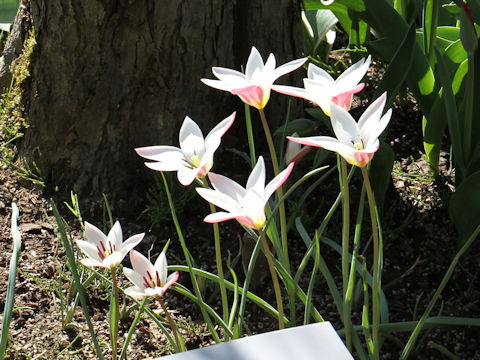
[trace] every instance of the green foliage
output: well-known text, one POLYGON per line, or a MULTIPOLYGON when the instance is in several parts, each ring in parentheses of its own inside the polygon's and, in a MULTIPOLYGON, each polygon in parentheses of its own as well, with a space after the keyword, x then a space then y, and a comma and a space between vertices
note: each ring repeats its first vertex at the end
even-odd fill
MULTIPOLYGON (((171 222, 171 214, 167 196, 164 187, 163 183, 159 175, 154 174, 155 186, 149 189, 146 195, 148 201, 147 208, 149 211, 150 219, 152 226, 164 222, 171 222)), ((175 201, 175 211, 181 216, 188 210, 190 201, 196 196, 196 192, 194 191, 194 187, 184 187, 176 181, 175 174, 167 173, 164 175, 167 177, 171 194, 175 201)))
POLYGON ((18 8, 18 0, 0 0, 0 23, 12 23, 18 8))

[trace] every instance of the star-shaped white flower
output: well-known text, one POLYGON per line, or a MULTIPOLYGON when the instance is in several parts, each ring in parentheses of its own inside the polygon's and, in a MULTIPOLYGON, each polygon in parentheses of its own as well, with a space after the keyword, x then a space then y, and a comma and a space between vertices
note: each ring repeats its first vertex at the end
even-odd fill
POLYGON ((265 209, 265 205, 272 194, 285 182, 292 170, 294 163, 291 163, 286 169, 281 172, 265 186, 265 165, 263 157, 259 157, 258 161, 248 178, 246 188, 244 188, 236 182, 224 176, 212 173, 208 175, 211 183, 214 189, 196 188, 196 190, 204 199, 217 206, 227 211, 225 212, 217 212, 207 216, 203 221, 213 223, 234 219, 249 227, 257 230, 262 229, 266 222, 265 209))
POLYGON ((387 93, 383 93, 380 97, 371 104, 361 116, 358 123, 353 118, 346 110, 334 104, 331 107, 331 119, 332 125, 336 138, 325 136, 317 136, 301 138, 287 137, 290 141, 305 145, 320 147, 336 152, 342 156, 346 161, 353 165, 360 167, 366 166, 371 160, 374 154, 379 148, 379 137, 390 121, 392 110, 390 109, 382 116, 387 97, 387 93))
POLYGON ((130 259, 133 269, 127 268, 123 268, 123 272, 127 279, 135 285, 124 290, 126 294, 136 299, 141 299, 145 297, 161 297, 167 290, 167 289, 177 281, 179 277, 178 270, 167 277, 167 260, 164 252, 161 253, 153 265, 147 258, 140 253, 134 250, 130 251, 130 259))
POLYGON ((214 154, 221 142, 221 138, 233 123, 236 114, 235 112, 215 126, 205 138, 197 124, 187 116, 184 121, 180 130, 179 137, 180 148, 169 146, 156 146, 144 147, 135 149, 137 154, 155 162, 146 162, 145 165, 153 170, 162 171, 177 171, 177 176, 180 183, 186 186, 191 184, 195 178, 202 178, 209 172, 213 165, 213 158, 214 154))
POLYGON ((351 105, 353 94, 360 92, 364 87, 363 83, 358 84, 362 79, 370 66, 371 60, 371 55, 366 60, 362 59, 347 69, 335 80, 324 70, 311 63, 309 64, 307 74, 308 78, 304 78, 304 88, 280 85, 273 85, 272 90, 288 95, 303 98, 317 104, 327 116, 330 116, 330 106, 332 102, 348 111, 351 105))
POLYGON ((269 101, 272 84, 277 78, 295 70, 305 62, 308 58, 303 58, 291 61, 276 68, 276 62, 274 54, 270 54, 265 64, 260 54, 256 48, 252 47, 245 70, 245 74, 235 70, 219 67, 212 67, 212 73, 220 80, 204 79, 200 79, 203 83, 214 88, 230 92, 234 95, 238 95, 242 101, 258 109, 263 109, 269 101))
POLYGON ((87 240, 75 240, 78 246, 87 257, 81 260, 81 263, 86 266, 93 267, 102 267, 111 269, 119 265, 127 253, 137 245, 144 238, 144 233, 135 235, 123 242, 122 231, 119 221, 117 221, 109 232, 107 237, 103 232, 93 225, 85 221, 85 232, 87 240))

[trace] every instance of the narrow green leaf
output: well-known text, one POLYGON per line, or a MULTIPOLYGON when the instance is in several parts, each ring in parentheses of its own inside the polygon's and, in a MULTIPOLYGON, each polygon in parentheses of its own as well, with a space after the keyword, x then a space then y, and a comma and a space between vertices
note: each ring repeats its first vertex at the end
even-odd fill
POLYGON ((9 327, 12 317, 14 301, 15 288, 17 268, 18 261, 21 249, 21 237, 20 232, 18 229, 18 221, 19 211, 16 203, 12 203, 11 233, 13 240, 13 248, 12 255, 10 260, 8 280, 3 319, 2 326, 0 348, 0 359, 4 358, 5 353, 8 342, 9 327))

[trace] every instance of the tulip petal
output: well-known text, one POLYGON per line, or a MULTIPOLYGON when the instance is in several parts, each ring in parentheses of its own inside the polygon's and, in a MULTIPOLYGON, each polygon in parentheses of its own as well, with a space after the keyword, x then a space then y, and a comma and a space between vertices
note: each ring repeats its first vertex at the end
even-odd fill
POLYGON ((252 46, 251 52, 247 61, 246 67, 245 70, 245 76, 248 82, 252 78, 255 72, 256 71, 260 70, 261 71, 263 70, 264 66, 263 60, 260 54, 256 48, 252 46))
POLYGON ((212 185, 214 189, 228 196, 237 202, 239 202, 245 197, 247 192, 245 188, 244 188, 236 182, 225 176, 217 174, 211 172, 208 176, 212 185))
POLYGON ((125 294, 135 299, 140 300, 146 297, 147 296, 144 291, 143 291, 137 287, 133 286, 126 289, 124 290, 125 294))
POLYGON ((99 255, 97 246, 94 244, 90 242, 82 240, 76 240, 77 245, 84 254, 93 260, 100 262, 102 261, 99 255))
POLYGON ((332 103, 333 102, 339 106, 346 110, 349 110, 351 106, 353 94, 360 92, 364 88, 364 84, 362 83, 350 90, 340 93, 334 97, 332 99, 332 103))
POLYGON ((120 251, 122 248, 123 236, 121 226, 119 222, 120 221, 116 221, 113 226, 110 230, 108 234, 107 241, 113 246, 113 250, 116 251, 120 251))
POLYGON ((179 272, 177 271, 173 272, 175 273, 170 274, 166 280, 166 283, 163 285, 162 290, 162 296, 168 289, 168 288, 178 281, 179 277, 179 272))
POLYGON ((308 79, 310 79, 321 84, 327 85, 332 85, 336 82, 335 81, 330 74, 321 68, 317 66, 312 63, 311 62, 308 66, 307 75, 308 79))
POLYGON ((101 243, 102 243, 106 244, 107 240, 107 236, 100 230, 95 226, 85 221, 85 234, 88 241, 88 242, 92 243, 97 247, 101 247, 101 243))
POLYGON ((104 259, 102 263, 103 263, 104 267, 109 268, 113 268, 117 266, 122 262, 124 255, 119 251, 115 251, 104 259))
POLYGON ((376 127, 380 119, 384 109, 387 97, 387 93, 385 92, 380 96, 372 103, 368 107, 361 116, 358 122, 360 128, 364 129, 368 129, 367 133, 370 133, 372 129, 376 127))
POLYGON ((132 236, 125 241, 122 246, 122 251, 121 249, 123 256, 124 256, 138 244, 144 237, 145 233, 141 233, 132 236))
POLYGON ((192 119, 187 116, 185 118, 179 133, 179 139, 180 147, 187 161, 190 162, 194 155, 200 159, 203 155, 205 150, 204 138, 200 128, 198 126, 192 119))
MULTIPOLYGON (((154 267, 148 259, 143 255, 139 252, 135 250, 131 250, 133 251, 130 251, 130 261, 132 265, 134 272, 138 273, 142 278, 146 276, 148 271, 153 278, 155 270, 154 267)), ((140 286, 140 284, 134 283, 138 286, 140 286)))
POLYGON ((202 172, 202 168, 198 166, 198 168, 178 170, 177 174, 177 178, 180 183, 185 186, 188 186, 192 184, 196 177, 199 177, 199 173, 202 172))
POLYGON ((246 188, 247 192, 252 191, 256 193, 260 198, 264 198, 263 197, 265 186, 265 165, 264 160, 262 156, 260 156, 255 166, 249 176, 247 181, 246 188))
POLYGON ((85 258, 80 260, 81 264, 88 267, 106 267, 106 265, 102 262, 101 261, 97 261, 91 258, 85 258))
POLYGON ((160 284, 162 287, 166 284, 167 280, 167 261, 166 256, 164 252, 161 252, 157 259, 156 260, 154 266, 153 264, 153 269, 158 272, 160 279, 160 284))
POLYGON ((147 147, 136 148, 135 150, 137 154, 147 159, 155 161, 170 162, 170 160, 175 159, 175 161, 179 161, 185 157, 182 152, 179 148, 171 146, 149 146, 147 147))
POLYGON ((187 169, 190 169, 190 167, 187 167, 186 162, 180 163, 182 162, 173 162, 173 161, 169 163, 161 162, 144 162, 145 166, 153 170, 158 171, 175 171, 187 169))
POLYGON ((123 269, 123 273, 127 279, 137 287, 138 291, 141 291, 145 289, 144 280, 142 275, 132 269, 125 267, 123 269))
POLYGON ((243 83, 245 82, 225 82, 221 80, 205 79, 201 79, 202 82, 206 85, 219 90, 227 91, 231 91, 231 89, 235 88, 240 87, 245 84, 243 83))
POLYGON ((220 67, 213 67, 212 69, 212 73, 220 80, 224 82, 231 83, 246 83, 245 74, 242 73, 238 71, 232 69, 220 67))
POLYGON ((235 219, 239 217, 243 217, 246 216, 238 212, 237 213, 220 211, 212 214, 210 214, 204 218, 204 222, 211 223, 215 223, 222 222, 228 220, 235 219))
POLYGON ((362 143, 361 133, 360 129, 357 123, 349 113, 349 112, 342 108, 332 103, 330 107, 331 113, 331 121, 333 129, 338 140, 342 143, 353 147, 353 145, 359 142, 362 143))
POLYGON ((350 67, 346 70, 337 78, 336 83, 340 89, 344 89, 349 88, 359 83, 365 75, 368 70, 370 66, 371 60, 371 56, 370 54, 366 60, 363 58, 350 67))
POLYGON ((222 192, 210 189, 200 188, 196 188, 197 193, 206 200, 214 205, 232 213, 236 213, 241 212, 241 208, 238 201, 237 201, 226 194, 222 193, 222 192))
POLYGON ((205 138, 205 146, 206 152, 210 152, 213 154, 220 144, 221 142, 221 138, 231 126, 235 120, 236 112, 233 112, 230 116, 223 120, 213 128, 205 138))
POLYGON ((271 180, 265 188, 264 195, 264 206, 268 200, 273 193, 286 181, 290 174, 294 166, 293 162, 288 165, 288 167, 278 174, 275 178, 271 180))
POLYGON ((289 62, 280 66, 273 71, 273 74, 274 80, 286 74, 295 70, 301 66, 306 62, 307 58, 301 58, 289 62))
POLYGON ((304 88, 300 88, 291 86, 281 85, 272 85, 272 90, 285 95, 293 96, 303 98, 312 101, 309 96, 310 96, 304 88))

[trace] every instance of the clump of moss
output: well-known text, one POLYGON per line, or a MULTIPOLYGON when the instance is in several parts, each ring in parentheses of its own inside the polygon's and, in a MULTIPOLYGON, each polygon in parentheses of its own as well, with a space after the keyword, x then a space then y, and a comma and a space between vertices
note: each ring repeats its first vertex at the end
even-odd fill
POLYGON ((28 122, 24 114, 23 97, 23 93, 26 81, 30 76, 30 60, 34 50, 36 43, 34 31, 31 30, 24 42, 23 50, 17 59, 14 60, 11 66, 12 78, 12 83, 9 89, 1 96, 0 105, 0 129, 3 137, 6 142, 12 141, 12 139, 21 136, 21 129, 28 128, 28 122))
POLYGON ((30 60, 36 44, 35 35, 33 29, 25 39, 22 52, 17 59, 14 60, 11 66, 12 78, 12 82, 10 88, 5 91, 0 97, 0 136, 2 139, 1 155, 3 162, 10 163, 13 157, 14 151, 13 142, 24 134, 21 132, 28 127, 28 123, 23 102, 23 96, 26 82, 30 75, 30 60))
POLYGON ((30 73, 31 68, 30 64, 32 55, 36 44, 35 34, 32 29, 24 41, 22 53, 11 63, 12 80, 10 88, 0 95, 0 139, 2 143, 0 146, 0 162, 12 168, 17 175, 32 182, 43 186, 43 181, 35 172, 40 172, 33 162, 34 172, 26 162, 23 167, 17 166, 13 161, 16 152, 15 141, 23 136, 23 132, 29 125, 24 105, 24 93, 30 73))

